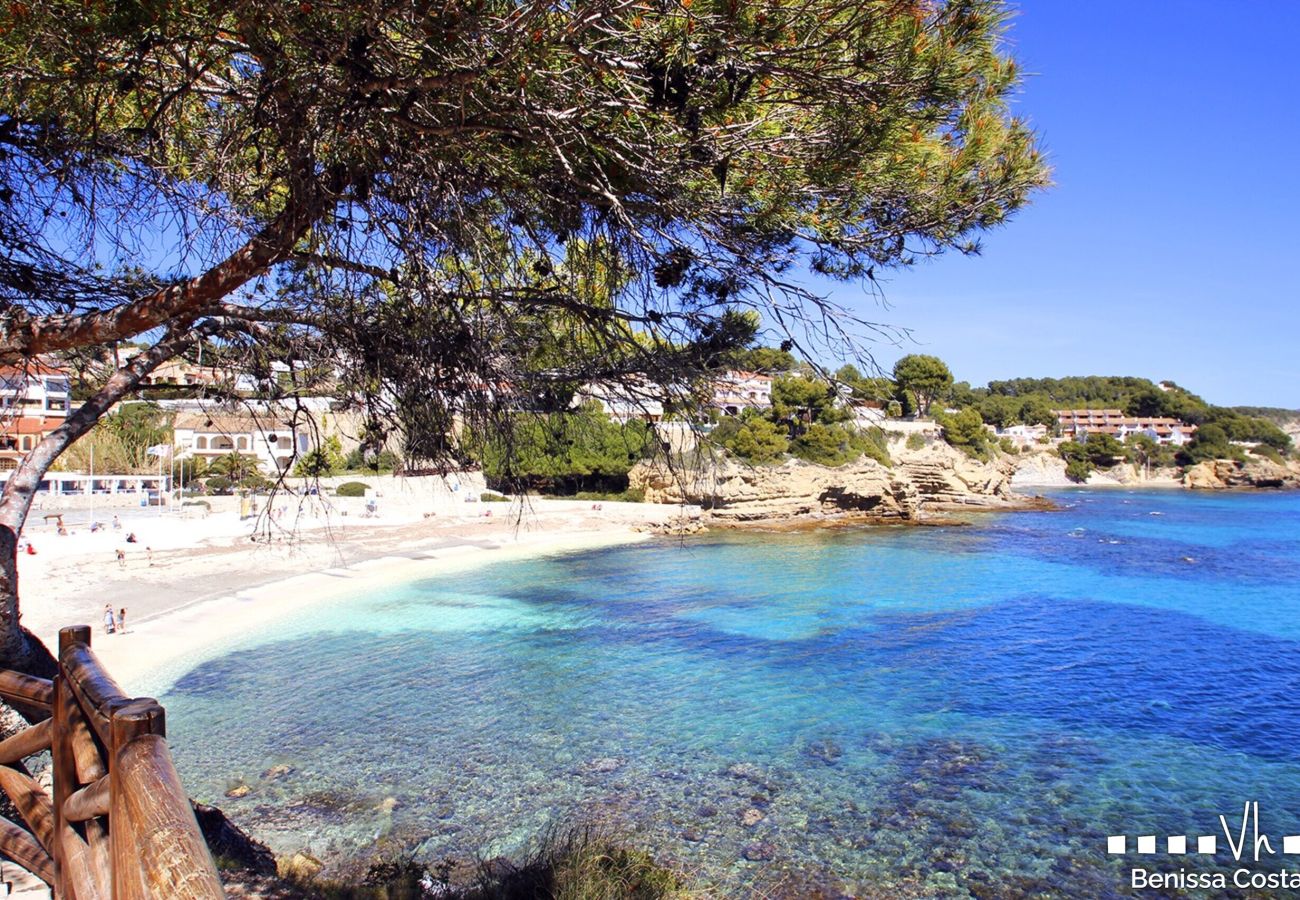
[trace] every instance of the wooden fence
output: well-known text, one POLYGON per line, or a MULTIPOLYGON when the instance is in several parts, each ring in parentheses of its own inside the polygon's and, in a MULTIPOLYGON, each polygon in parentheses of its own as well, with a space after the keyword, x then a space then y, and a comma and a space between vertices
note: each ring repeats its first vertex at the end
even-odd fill
POLYGON ((90 647, 91 628, 76 625, 59 631, 59 674, 51 681, 0 669, 0 698, 36 719, 43 713, 49 717, 0 742, 0 785, 27 828, 0 816, 0 852, 45 881, 59 900, 216 900, 225 894, 166 745, 164 711, 155 699, 129 699, 103 669, 90 647), (52 799, 24 766, 25 758, 49 749, 52 759, 52 799))

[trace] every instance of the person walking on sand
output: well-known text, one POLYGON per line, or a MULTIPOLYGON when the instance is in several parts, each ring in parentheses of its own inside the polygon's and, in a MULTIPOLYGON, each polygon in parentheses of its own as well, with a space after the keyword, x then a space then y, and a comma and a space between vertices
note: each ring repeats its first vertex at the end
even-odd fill
POLYGON ((115 633, 115 617, 111 605, 106 605, 103 618, 106 635, 115 633))
POLYGON ((126 564, 126 558, 124 550, 120 549, 116 549, 116 558, 120 568, 125 568, 126 564))
POLYGON ((125 624, 126 607, 122 607, 118 612, 116 616, 116 629, 118 633, 126 633, 125 624))

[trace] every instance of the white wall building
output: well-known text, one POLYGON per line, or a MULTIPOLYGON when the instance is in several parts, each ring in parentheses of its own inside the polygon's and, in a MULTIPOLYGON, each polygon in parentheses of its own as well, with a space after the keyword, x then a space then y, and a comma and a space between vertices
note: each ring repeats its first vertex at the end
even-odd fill
POLYGON ((727 415, 737 415, 746 408, 765 409, 771 406, 772 377, 760 373, 735 370, 724 373, 714 384, 711 405, 727 415))
POLYGON ((661 388, 657 391, 648 385, 644 387, 612 384, 590 383, 575 393, 574 406, 593 401, 598 402, 610 418, 621 423, 638 420, 654 423, 662 421, 665 411, 661 388))
POLYGON ((216 459, 234 453, 254 457, 265 472, 275 474, 289 468, 294 460, 315 448, 318 430, 285 422, 278 416, 209 412, 182 412, 177 414, 174 427, 177 458, 197 457, 210 463, 216 459))

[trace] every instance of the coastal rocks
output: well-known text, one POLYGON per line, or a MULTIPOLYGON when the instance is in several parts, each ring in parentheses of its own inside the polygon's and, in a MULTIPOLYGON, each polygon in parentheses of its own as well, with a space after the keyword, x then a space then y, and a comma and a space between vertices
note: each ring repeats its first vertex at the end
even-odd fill
POLYGON ((697 534, 709 530, 697 510, 694 514, 675 516, 663 522, 634 526, 632 530, 670 536, 680 536, 697 534))
POLYGON ((219 808, 192 801, 194 813, 204 839, 213 856, 224 860, 238 868, 259 875, 274 875, 277 870, 276 861, 268 846, 251 837, 236 825, 219 808))
POLYGON ((891 470, 871 460, 832 469, 792 460, 780 466, 742 466, 727 460, 708 472, 671 472, 651 464, 640 464, 629 473, 630 484, 643 490, 648 502, 702 505, 708 509, 710 522, 731 525, 805 517, 833 517, 853 514, 885 519, 908 519, 916 510, 916 494, 905 480, 897 478, 891 470))
POLYGON ((240 799, 249 795, 252 791, 251 786, 245 783, 241 783, 227 790, 224 795, 227 799, 240 799))
POLYGON ((748 828, 755 826, 764 820, 765 815, 761 810, 751 807, 742 812, 739 819, 741 825, 748 828))
POLYGON ((742 855, 745 860, 752 862, 763 862, 770 861, 776 857, 776 849, 775 845, 767 841, 758 841, 745 846, 742 851, 742 855))
POLYGON ((272 781, 284 778, 290 775, 295 771, 294 767, 286 764, 278 764, 269 768, 261 773, 262 780, 272 781))
POLYGON ((1282 465, 1263 459, 1246 462, 1222 459, 1203 462, 1188 468, 1183 477, 1183 484, 1190 489, 1201 490, 1218 490, 1242 488, 1300 489, 1300 468, 1294 464, 1282 465))
POLYGON ((1008 508, 1022 500, 1011 490, 1011 463, 999 461, 980 462, 942 443, 916 452, 900 448, 892 468, 870 458, 833 468, 792 460, 776 466, 747 466, 725 458, 712 467, 696 471, 672 470, 658 463, 640 463, 628 474, 631 487, 642 490, 648 503, 698 504, 706 510, 708 524, 727 526, 774 524, 819 520, 914 521, 925 509, 980 508, 1008 508))

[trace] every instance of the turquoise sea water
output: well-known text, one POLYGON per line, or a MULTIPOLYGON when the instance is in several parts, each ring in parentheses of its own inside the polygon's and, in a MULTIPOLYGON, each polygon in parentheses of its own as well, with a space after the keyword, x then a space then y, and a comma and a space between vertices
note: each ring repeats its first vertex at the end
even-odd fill
MULTIPOLYGON (((330 605, 187 673, 165 697, 171 739, 184 782, 199 799, 215 801, 275 847, 337 858, 376 847, 411 848, 428 860, 519 853, 548 823, 607 821, 731 895, 1008 897, 1121 895, 1135 858, 1107 856, 1106 835, 1154 835, 1220 833, 1218 857, 1147 857, 1147 868, 1234 868, 1217 816, 1239 825, 1243 802, 1259 801, 1261 829, 1280 839, 1300 826, 1300 496, 1079 490, 1057 493, 1060 512, 986 515, 969 527, 838 529, 796 534, 715 534, 494 566, 330 605), (222 796, 240 782, 253 789, 240 800, 222 796)), ((1281 856, 1256 868, 1287 867, 1281 856)))

